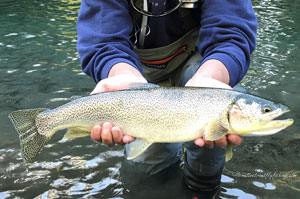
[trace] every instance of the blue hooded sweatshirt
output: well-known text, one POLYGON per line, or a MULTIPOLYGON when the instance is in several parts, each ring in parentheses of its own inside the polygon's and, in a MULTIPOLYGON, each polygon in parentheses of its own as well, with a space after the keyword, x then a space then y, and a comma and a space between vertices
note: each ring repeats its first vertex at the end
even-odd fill
MULTIPOLYGON (((134 51, 134 45, 130 38, 134 28, 133 20, 129 10, 130 3, 126 0, 82 0, 77 24, 78 38, 78 43, 77 48, 79 53, 83 71, 90 76, 97 82, 107 77, 112 66, 123 61, 135 67, 142 73, 142 67, 138 57, 134 51)), ((250 56, 255 48, 257 24, 257 20, 251 4, 251 0, 201 0, 198 9, 193 10, 194 19, 198 21, 200 28, 198 50, 203 58, 201 64, 210 59, 216 59, 222 62, 226 67, 230 76, 230 85, 234 86, 245 76, 250 64, 250 56)), ((151 32, 145 39, 144 48, 157 48, 171 43, 177 40, 187 32, 184 28, 184 21, 179 20, 171 14, 164 17, 150 17, 148 25, 150 26, 151 32)))

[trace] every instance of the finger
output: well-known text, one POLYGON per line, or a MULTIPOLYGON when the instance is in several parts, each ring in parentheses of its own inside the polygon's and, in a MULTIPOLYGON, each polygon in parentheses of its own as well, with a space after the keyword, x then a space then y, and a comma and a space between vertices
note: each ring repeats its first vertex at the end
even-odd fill
POLYGON ((123 142, 127 144, 128 143, 132 142, 136 139, 133 137, 128 135, 124 135, 123 140, 123 142))
POLYGON ((92 128, 91 133, 91 139, 98 142, 101 142, 101 127, 100 125, 96 125, 92 128))
POLYGON ((194 143, 199 146, 202 147, 206 144, 205 143, 203 139, 204 138, 198 138, 194 140, 194 143))
POLYGON ((112 131, 111 133, 112 125, 110 122, 105 122, 102 126, 102 130, 101 134, 102 142, 103 143, 109 146, 110 147, 112 147, 114 144, 112 137, 112 131))
POLYGON ((227 141, 227 137, 225 136, 223 136, 223 137, 215 141, 216 146, 220 147, 224 147, 222 148, 227 147, 228 143, 227 141))
POLYGON ((112 137, 114 142, 121 145, 124 144, 123 141, 123 135, 120 128, 115 126, 116 127, 112 127, 111 131, 112 133, 112 137))
MULTIPOLYGON (((91 95, 103 92, 106 92, 107 90, 107 84, 106 86, 105 82, 99 82, 94 89, 90 94, 91 95)), ((106 80, 101 80, 104 81, 106 80)))
POLYGON ((240 145, 243 141, 243 137, 238 135, 231 134, 230 133, 227 137, 229 143, 233 145, 240 145))

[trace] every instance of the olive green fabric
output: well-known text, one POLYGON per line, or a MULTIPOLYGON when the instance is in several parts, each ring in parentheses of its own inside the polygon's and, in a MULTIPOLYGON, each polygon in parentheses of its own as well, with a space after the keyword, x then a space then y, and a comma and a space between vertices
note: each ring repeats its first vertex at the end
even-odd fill
POLYGON ((142 64, 143 68, 143 73, 147 80, 151 82, 157 83, 167 79, 171 75, 177 70, 181 67, 183 67, 184 63, 188 60, 192 53, 196 51, 196 46, 198 43, 199 28, 195 28, 187 33, 182 37, 178 40, 166 46, 150 49, 140 49, 136 48, 134 49, 137 54, 141 60, 150 61, 156 61, 163 60, 170 57, 176 53, 180 49, 186 46, 186 49, 182 51, 165 64, 142 64))

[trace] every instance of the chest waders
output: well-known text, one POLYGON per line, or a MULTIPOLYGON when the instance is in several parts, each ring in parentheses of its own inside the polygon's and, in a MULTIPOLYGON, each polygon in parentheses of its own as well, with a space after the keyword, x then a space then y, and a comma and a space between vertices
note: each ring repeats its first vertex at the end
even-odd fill
MULTIPOLYGON (((184 152, 184 161, 183 178, 186 186, 194 193, 201 198, 211 198, 219 191, 221 175, 224 167, 225 157, 225 149, 216 146, 212 149, 205 147, 196 146, 193 141, 183 143, 186 150, 182 152, 182 143, 156 143, 152 145, 143 153, 135 159, 126 161, 122 167, 126 168, 128 164, 128 170, 133 170, 132 174, 134 177, 143 176, 148 180, 148 175, 158 174, 155 176, 163 175, 168 172, 172 165, 177 166, 184 152)), ((187 80, 193 76, 193 75, 200 66, 201 57, 197 49, 200 25, 199 21, 195 21, 191 14, 191 10, 179 8, 175 11, 179 17, 184 23, 184 29, 186 33, 180 38, 174 42, 162 47, 147 49, 142 48, 144 40, 147 35, 147 17, 143 16, 132 9, 130 10, 134 24, 139 24, 140 28, 134 31, 132 35, 136 37, 134 42, 135 46, 134 50, 137 54, 143 67, 143 75, 148 81, 167 86, 184 86, 187 80), (136 36, 139 31, 139 37, 136 36)), ((130 143, 125 146, 125 156, 130 146, 130 143)), ((139 6, 147 11, 148 7, 139 6)), ((133 176, 125 176, 130 179, 133 176)), ((130 172, 124 172, 130 175, 130 172)))
MULTIPOLYGON (((180 8, 175 11, 177 16, 179 20, 183 21, 185 33, 182 37, 172 43, 162 47, 147 49, 142 48, 145 38, 149 34, 151 34, 151 30, 148 30, 148 24, 147 26, 148 17, 142 15, 131 8, 130 10, 133 20, 134 24, 139 24, 140 28, 133 33, 136 37, 135 45, 134 49, 135 53, 139 56, 143 69, 143 74, 146 79, 150 82, 157 83, 161 83, 169 85, 174 85, 175 83, 176 76, 183 76, 177 73, 183 72, 182 68, 186 62, 196 50, 196 46, 198 45, 199 29, 199 22, 194 20, 191 13, 191 9, 186 9, 180 8), (140 32, 139 37, 137 37, 136 32, 140 32)), ((144 4, 140 4, 146 11, 149 8, 144 4)), ((146 0, 140 0, 141 1, 137 3, 141 3, 146 0)))

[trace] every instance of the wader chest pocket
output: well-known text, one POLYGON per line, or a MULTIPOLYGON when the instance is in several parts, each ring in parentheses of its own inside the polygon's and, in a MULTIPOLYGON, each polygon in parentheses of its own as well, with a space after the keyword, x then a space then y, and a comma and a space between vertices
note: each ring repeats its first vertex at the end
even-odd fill
POLYGON ((195 49, 198 42, 199 28, 195 28, 187 33, 182 37, 176 41, 168 45, 156 48, 148 49, 140 49, 136 48, 134 49, 140 59, 143 69, 143 74, 146 79, 150 82, 158 82, 162 81, 168 77, 171 73, 183 65, 186 60, 191 54, 195 49))

